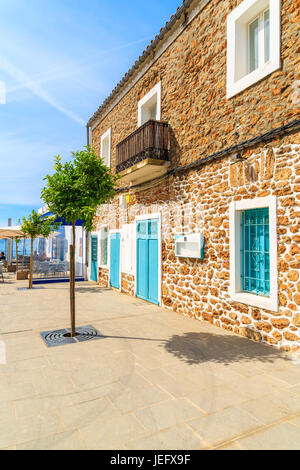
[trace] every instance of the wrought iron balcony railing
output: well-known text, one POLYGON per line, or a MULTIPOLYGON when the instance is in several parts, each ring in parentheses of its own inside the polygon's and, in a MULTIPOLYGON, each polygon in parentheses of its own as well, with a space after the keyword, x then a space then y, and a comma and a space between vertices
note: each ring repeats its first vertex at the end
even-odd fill
POLYGON ((168 139, 169 132, 168 123, 152 120, 150 120, 144 124, 117 145, 116 158, 116 172, 119 173, 136 164, 144 160, 149 158, 168 161, 168 139))

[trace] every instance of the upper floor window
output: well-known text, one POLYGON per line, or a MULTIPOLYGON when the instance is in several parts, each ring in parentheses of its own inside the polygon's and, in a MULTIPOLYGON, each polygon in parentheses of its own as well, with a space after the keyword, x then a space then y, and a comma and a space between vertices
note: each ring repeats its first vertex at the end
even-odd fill
POLYGON ((108 167, 110 167, 110 161, 111 141, 111 129, 109 129, 106 133, 101 136, 101 145, 100 156, 104 161, 105 165, 108 167))
POLYGON ((270 21, 270 11, 271 10, 267 9, 251 22, 248 27, 249 33, 249 45, 248 43, 249 49, 248 53, 249 59, 249 73, 250 73, 257 69, 262 67, 269 61, 270 53, 270 27, 269 29, 270 21))
POLYGON ((268 75, 280 67, 280 0, 244 0, 241 4, 228 15, 227 22, 227 98, 231 97, 252 85, 268 75))
POLYGON ((142 125, 151 119, 156 120, 161 120, 161 81, 156 86, 139 101, 138 106, 138 126, 142 125))

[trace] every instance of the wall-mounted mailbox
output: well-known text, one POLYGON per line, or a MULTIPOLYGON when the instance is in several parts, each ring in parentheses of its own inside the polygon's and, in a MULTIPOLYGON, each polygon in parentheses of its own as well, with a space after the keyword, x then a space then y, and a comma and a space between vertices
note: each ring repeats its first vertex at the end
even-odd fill
POLYGON ((202 233, 191 233, 193 234, 181 235, 175 237, 175 257, 182 257, 200 259, 204 259, 204 237, 202 233))

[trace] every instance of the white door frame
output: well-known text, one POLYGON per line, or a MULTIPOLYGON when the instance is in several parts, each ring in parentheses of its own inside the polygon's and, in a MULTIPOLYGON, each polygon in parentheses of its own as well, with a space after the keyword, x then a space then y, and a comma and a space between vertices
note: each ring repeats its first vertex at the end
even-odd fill
POLYGON ((137 297, 137 276, 138 272, 137 267, 137 222, 141 220, 145 220, 158 219, 158 258, 159 256, 158 263, 158 300, 160 307, 162 304, 162 232, 162 219, 161 212, 154 213, 141 215, 135 217, 135 223, 136 227, 135 231, 136 235, 135 252, 135 261, 136 267, 135 271, 136 273, 135 278, 134 293, 137 297))
MULTIPOLYGON (((101 232, 103 228, 107 228, 107 236, 109 240, 109 233, 110 233, 108 224, 102 224, 104 225, 100 225, 99 229, 97 233, 98 233, 99 242, 98 247, 99 253, 98 266, 99 268, 107 270, 109 266, 108 265, 108 261, 107 263, 106 265, 102 265, 101 262, 102 253, 101 252, 101 232)), ((109 254, 109 241, 108 239, 107 250, 108 250, 107 255, 107 260, 108 260, 109 254)))

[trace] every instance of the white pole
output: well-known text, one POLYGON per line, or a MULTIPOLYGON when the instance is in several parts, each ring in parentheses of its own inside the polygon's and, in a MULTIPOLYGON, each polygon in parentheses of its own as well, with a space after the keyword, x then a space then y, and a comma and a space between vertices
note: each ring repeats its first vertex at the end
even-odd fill
MULTIPOLYGON (((12 257, 12 251, 11 253, 12 247, 12 240, 10 239, 8 239, 7 244, 7 264, 10 265, 11 265, 12 257)), ((8 225, 9 227, 12 226, 12 220, 10 217, 8 220, 8 225)))

